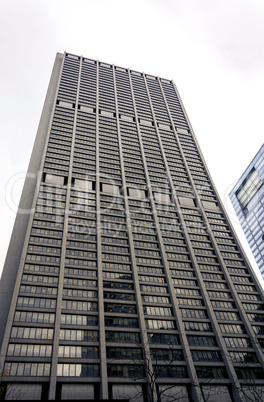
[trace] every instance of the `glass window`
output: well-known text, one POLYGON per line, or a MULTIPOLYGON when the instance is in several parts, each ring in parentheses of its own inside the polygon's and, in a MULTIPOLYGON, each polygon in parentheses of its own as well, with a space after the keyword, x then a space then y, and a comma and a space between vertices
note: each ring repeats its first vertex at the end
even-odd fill
POLYGON ((229 356, 231 357, 232 362, 237 363, 258 363, 258 360, 256 354, 251 352, 229 352, 229 356))
POLYGON ((154 366, 154 372, 156 377, 159 378, 186 378, 187 376, 187 371, 186 367, 178 366, 166 365, 168 366, 162 366, 156 365, 158 366, 154 366))
POLYGON ((263 183, 257 171, 253 168, 253 169, 245 180, 240 188, 236 193, 237 198, 241 205, 243 209, 244 209, 257 192, 260 187, 261 187, 263 183))
POLYGON ((184 318, 199 318, 206 319, 208 318, 206 310, 199 310, 181 309, 181 316, 184 318))
POLYGON ((215 378, 217 379, 228 378, 228 376, 225 368, 221 368, 205 367, 196 367, 196 370, 198 378, 205 378, 203 379, 210 378, 215 378))
POLYGON ((239 379, 248 380, 254 380, 263 379, 264 377, 264 373, 262 369, 260 368, 236 368, 236 372, 239 379))
POLYGON ((114 317, 106 317, 105 320, 105 326, 114 327, 125 327, 134 328, 138 328, 138 323, 137 319, 132 318, 114 317))
POLYGON ((242 325, 238 324, 219 324, 220 329, 222 333, 232 333, 243 334, 245 331, 244 327, 242 325))
POLYGON ((138 333, 120 332, 112 332, 106 331, 106 341, 109 342, 131 343, 139 343, 139 335, 138 333))
POLYGON ((16 363, 12 362, 14 363, 5 363, 4 372, 6 376, 49 376, 50 372, 50 364, 46 363, 45 364, 41 363, 16 363))
POLYGON ((216 311, 215 313, 217 320, 229 320, 233 321, 240 320, 240 317, 238 313, 232 312, 220 311, 216 311))
POLYGON ((66 346, 62 345, 64 346, 59 346, 59 357, 81 358, 90 359, 94 359, 98 358, 99 353, 98 355, 99 350, 98 347, 82 346, 66 346))
POLYGON ((242 347, 246 348, 250 347, 250 341, 246 338, 240 338, 242 337, 237 338, 233 338, 229 337, 231 338, 224 338, 225 342, 227 347, 232 348, 242 347))
POLYGON ((63 329, 61 330, 60 331, 60 338, 61 340, 80 341, 97 342, 98 340, 98 333, 97 331, 87 330, 69 330, 63 329))
POLYGON ((95 316, 78 315, 72 314, 62 314, 61 317, 61 324, 74 325, 80 325, 93 326, 97 326, 98 324, 98 318, 95 316))
POLYGON ((202 361, 215 362, 223 360, 221 358, 221 357, 220 353, 216 351, 207 351, 203 350, 205 351, 192 351, 192 357, 194 361, 202 361))
POLYGON ((175 325, 174 321, 164 320, 146 320, 146 324, 147 328, 152 329, 175 329, 175 325))
POLYGON ((127 359, 131 360, 131 359, 135 360, 139 360, 142 359, 142 352, 140 349, 136 348, 129 348, 111 347, 107 347, 106 350, 107 354, 107 358, 112 359, 127 359))
POLYGON ((196 322, 191 322, 187 321, 189 322, 184 322, 184 326, 186 331, 201 331, 212 332, 212 328, 210 323, 196 322))
POLYGON ((99 375, 99 365, 97 364, 69 364, 63 363, 65 364, 58 364, 57 367, 57 375, 60 376, 83 377, 98 377, 99 375))
POLYGON ((148 339, 150 344, 155 344, 174 345, 178 345, 179 343, 179 339, 177 335, 173 334, 167 334, 153 333, 149 333, 148 335, 148 339))
POLYGON ((107 312, 115 313, 130 314, 136 314, 136 306, 127 304, 115 304, 105 303, 104 306, 104 311, 107 312))
POLYGON ((52 352, 52 346, 50 345, 29 345, 13 344, 9 344, 7 355, 10 356, 35 356, 50 357, 52 352))
POLYGON ((207 346, 205 347, 217 346, 216 342, 214 337, 202 336, 187 336, 188 342, 190 346, 207 346))
POLYGON ((145 374, 144 367, 135 365, 118 365, 114 364, 112 365, 108 365, 107 368, 107 373, 109 377, 116 377, 135 378, 141 378, 145 376, 145 374))

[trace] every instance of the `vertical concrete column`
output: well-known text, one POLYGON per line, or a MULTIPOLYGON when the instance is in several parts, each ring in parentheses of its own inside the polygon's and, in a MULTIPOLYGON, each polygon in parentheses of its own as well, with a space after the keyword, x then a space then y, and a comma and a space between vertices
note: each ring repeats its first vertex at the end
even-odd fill
MULTIPOLYGON (((126 223, 129 243, 130 247, 130 251, 131 267, 133 276, 135 295, 137 306, 137 311, 140 331, 141 347, 142 348, 146 366, 146 376, 148 377, 147 384, 151 383, 150 374, 153 370, 152 364, 150 356, 150 347, 149 347, 147 331, 145 321, 143 308, 140 288, 138 272, 136 263, 136 259, 134 249, 134 244, 130 214, 129 207, 126 178, 125 173, 121 133, 120 127, 117 95, 116 83, 115 70, 113 72, 114 80, 115 100, 116 104, 117 126, 119 145, 120 164, 121 168, 124 202, 126 214, 126 223)), ((133 99, 134 111, 136 116, 136 105, 133 99)), ((129 79, 130 79, 130 75, 128 70, 129 79)), ((131 93, 133 93, 132 88, 131 89, 131 93)), ((131 80, 130 85, 131 87, 131 80)))
POLYGON ((100 176, 99 153, 99 138, 100 134, 99 129, 99 70, 100 66, 97 60, 97 64, 96 103, 96 216, 97 238, 97 265, 98 287, 98 310, 99 339, 100 345, 99 349, 100 353, 100 375, 101 379, 100 384, 100 399, 109 399, 108 394, 107 365, 106 356, 105 330, 104 307, 103 284, 102 259, 101 232, 101 224, 100 201, 100 176))
POLYGON ((59 345, 60 337, 60 330, 61 314, 63 293, 64 273, 65 262, 66 252, 66 248, 68 228, 69 210, 71 188, 72 182, 72 172, 74 149, 75 139, 76 125, 78 109, 78 100, 80 84, 82 63, 82 59, 80 59, 79 68, 78 84, 77 89, 73 127, 71 147, 71 151, 68 176, 66 199, 64 215, 64 223, 62 243, 61 250, 61 257, 59 279, 57 299, 55 325, 54 330, 53 351, 52 356, 50 377, 49 390, 49 400, 55 400, 56 398, 57 372, 58 358, 59 345))
MULTIPOLYGON (((157 236, 164 268, 164 272, 166 276, 166 280, 172 302, 173 309, 173 313, 177 324, 177 328, 179 332, 179 336, 183 350, 184 355, 187 366, 188 373, 191 381, 192 389, 192 393, 195 401, 202 400, 201 392, 197 378, 196 373, 189 346, 185 332, 183 322, 181 318, 180 311, 177 301, 173 282, 170 273, 169 265, 165 249, 161 232, 156 208, 147 166, 142 138, 140 134, 140 138, 142 157, 144 163, 146 175, 149 191, 149 197, 154 217, 157 236)), ((145 74, 143 73, 144 82, 148 96, 149 103, 151 108, 154 124, 155 130, 159 139, 158 127, 147 84, 145 74)), ((163 155, 161 144, 160 145, 160 151, 163 156, 163 160, 165 165, 166 172, 169 172, 168 164, 164 158, 164 153, 163 155)), ((138 123, 139 129, 140 133, 140 127, 138 123)))

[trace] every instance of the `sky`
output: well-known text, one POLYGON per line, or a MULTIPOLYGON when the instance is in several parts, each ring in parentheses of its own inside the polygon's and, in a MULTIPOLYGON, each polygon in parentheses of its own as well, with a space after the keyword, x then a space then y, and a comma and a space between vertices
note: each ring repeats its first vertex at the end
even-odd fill
POLYGON ((1 0, 0 11, 0 112, 1 132, 0 165, 1 169, 0 182, 0 274, 3 266, 28 165, 56 53, 64 51, 169 79, 173 79, 177 87, 217 190, 248 257, 262 283, 256 264, 228 197, 229 193, 263 143, 264 134, 264 4, 263 0, 135 0, 131 1, 119 0, 1 0))

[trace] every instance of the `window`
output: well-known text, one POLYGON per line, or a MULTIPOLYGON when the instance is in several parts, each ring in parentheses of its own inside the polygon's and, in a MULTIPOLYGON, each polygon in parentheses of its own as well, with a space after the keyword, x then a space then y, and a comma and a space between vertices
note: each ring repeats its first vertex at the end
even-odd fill
POLYGON ((143 302, 154 303, 158 303, 162 304, 166 303, 166 304, 170 303, 169 298, 167 297, 158 296, 150 295, 143 295, 142 298, 143 302))
POLYGON ((132 290, 133 288, 133 284, 128 283, 114 282, 105 282, 104 280, 103 285, 103 287, 106 288, 114 289, 125 290, 132 290))
POLYGON ((55 321, 55 314, 47 313, 34 312, 20 311, 16 311, 15 313, 14 322, 26 322, 43 323, 45 324, 50 323, 54 323, 55 321))
POLYGON ((194 286, 198 286, 197 285, 196 281, 192 280, 182 279, 173 279, 173 284, 176 285, 194 286))
POLYGON ((138 264, 138 270, 139 272, 148 273, 160 274, 164 274, 164 272, 162 268, 151 267, 145 266, 139 266, 138 264))
MULTIPOLYGON (((76 276, 85 276, 92 277, 96 276, 96 271, 88 270, 77 269, 69 268, 65 268, 64 272, 69 275, 76 276)), ((65 284, 71 284, 70 281, 74 282, 75 280, 76 279, 72 279, 70 280, 69 278, 65 278, 64 281, 65 284)), ((93 285, 91 286, 96 286, 97 285, 93 285)), ((87 283, 90 282, 89 280, 87 283)), ((90 286, 92 285, 88 285, 90 286)))
POLYGON ((221 368, 203 367, 196 367, 196 370, 198 378, 215 378, 217 379, 228 378, 227 372, 226 372, 225 368, 221 368))
POLYGON ((228 333, 243 334, 245 331, 244 327, 242 325, 238 324, 219 324, 220 329, 222 333, 228 333))
POLYGON ((46 363, 18 363, 12 362, 14 363, 5 363, 4 372, 5 376, 49 376, 50 372, 50 364, 46 363))
POLYGON ((146 327, 150 329, 170 329, 175 329, 175 325, 174 321, 164 320, 146 320, 146 327))
POLYGON ((217 346, 215 339, 216 338, 205 336, 187 336, 188 342, 190 346, 204 346, 208 347, 217 346))
POLYGON ((55 299, 51 299, 45 298, 47 299, 42 298, 26 297, 18 297, 17 304, 18 307, 22 307, 39 308, 54 309, 56 306, 56 301, 55 299))
POLYGON ((138 323, 137 319, 133 318, 113 317, 105 317, 105 326, 112 327, 121 327, 136 328, 138 327, 138 323))
POLYGON ((103 278, 117 279, 128 280, 132 280, 132 275, 128 273, 118 272, 107 272, 103 271, 103 278))
POLYGON ((68 364, 64 363, 66 364, 58 364, 57 367, 57 376, 64 376, 69 377, 67 376, 74 377, 98 377, 99 375, 99 365, 97 364, 68 364))
POLYGON ((98 319, 96 316, 92 316, 69 314, 62 314, 61 317, 61 324, 72 325, 94 326, 97 326, 98 324, 98 319))
POLYGON ((212 291, 208 291, 208 293, 209 297, 218 298, 231 298, 231 294, 227 292, 222 292, 212 291))
POLYGON ((97 311, 97 303, 95 302, 81 301, 63 300, 62 301, 62 309, 72 310, 85 311, 97 311))
POLYGON ((134 305, 124 304, 115 304, 105 303, 104 306, 104 311, 107 312, 115 313, 128 314, 136 314, 136 308, 134 305))
POLYGON ((220 361, 222 360, 219 352, 215 351, 192 351, 192 357, 194 361, 197 361, 202 362, 200 361, 215 362, 220 361))
POLYGON ((197 296, 201 296, 200 292, 201 291, 192 289, 184 288, 186 289, 182 288, 177 288, 179 287, 175 288, 175 291, 176 295, 180 295, 197 296))
POLYGON ((158 378, 186 378, 187 376, 187 371, 186 367, 178 366, 166 365, 168 366, 154 366, 154 375, 158 378))
POLYGON ((11 336, 11 338, 32 339, 44 339, 49 340, 53 339, 53 329, 43 328, 20 327, 12 327, 11 336))
POLYGON ((64 288, 63 291, 63 296, 74 297, 94 298, 98 297, 97 296, 97 292, 96 291, 88 290, 76 289, 72 289, 64 288))
POLYGON ((183 352, 180 350, 165 349, 161 349, 158 347, 159 348, 151 349, 151 356, 154 362, 155 361, 169 361, 169 362, 185 360, 183 358, 183 352))
MULTIPOLYGON (((252 328, 255 334, 258 335, 264 335, 264 326, 259 326, 260 325, 256 326, 252 326, 252 328)), ((260 343, 262 347, 263 347, 262 343, 260 343)), ((258 341, 261 342, 262 342, 262 340, 258 341)))
POLYGON ((231 308, 231 309, 235 308, 235 306, 233 302, 219 301, 216 300, 211 302, 213 307, 218 308, 231 308))
POLYGON ((178 298, 178 301, 179 305, 183 305, 196 306, 203 306, 203 301, 199 299, 192 299, 182 298, 178 298))
POLYGON ((215 312, 215 313, 217 320, 229 320, 233 321, 240 320, 239 314, 234 312, 220 311, 215 312))
POLYGON ((59 357, 70 358, 94 359, 98 358, 99 352, 98 354, 99 350, 98 347, 84 346, 68 346, 62 345, 64 346, 59 346, 59 350, 58 353, 59 357))
POLYGON ((84 286, 95 287, 97 286, 97 282, 93 280, 82 279, 64 278, 64 285, 79 286, 84 286))
POLYGON ((237 348, 239 347, 246 348, 250 347, 250 343, 248 339, 246 338, 224 338, 225 342, 227 347, 231 348, 237 348))
POLYGON ((144 314, 147 315, 167 316, 172 316, 172 310, 169 308, 164 307, 148 306, 144 306, 144 314))
POLYGON ((262 304, 248 303, 242 303, 243 308, 247 310, 263 310, 263 306, 262 304))
POLYGON ((212 332, 212 328, 210 323, 196 322, 184 322, 184 326, 186 331, 199 331, 212 332))
POLYGON ((229 352, 229 356, 231 357, 232 362, 239 363, 258 363, 258 360, 255 353, 249 352, 229 352))
POLYGON ((134 294, 130 293, 126 293, 108 292, 104 292, 104 298, 107 299, 125 300, 134 301, 135 299, 135 298, 134 294))
POLYGON ((38 275, 33 275, 23 274, 22 279, 22 281, 29 282, 50 283, 48 284, 58 284, 58 277, 38 275))
POLYGON ((171 334, 165 334, 153 333, 149 333, 148 335, 148 339, 150 344, 155 344, 160 345, 158 344, 171 345, 177 345, 180 343, 177 335, 171 334))
POLYGON ((157 283, 162 284, 160 283, 165 283, 165 278, 160 277, 156 276, 149 276, 143 275, 139 275, 139 280, 143 282, 148 282, 157 283))
POLYGON ((198 310, 180 309, 181 315, 184 318, 198 318, 207 319, 208 317, 206 311, 207 310, 198 310))
POLYGON ((78 341, 97 342, 98 340, 98 333, 97 331, 87 330, 73 330, 61 329, 60 332, 60 340, 73 341, 78 341))
POLYGON ((133 333, 125 332, 116 332, 118 331, 112 332, 106 331, 106 342, 112 342, 117 343, 115 342, 124 343, 134 343, 139 344, 139 334, 137 333, 131 332, 133 333))
POLYGON ((142 359, 142 352, 140 349, 136 348, 128 348, 112 347, 108 347, 106 348, 107 358, 112 359, 121 359, 138 360, 142 359))
POLYGON ((136 378, 140 378, 144 377, 144 367, 140 366, 132 365, 118 365, 114 364, 112 365, 108 365, 107 369, 107 373, 109 377, 115 377, 136 378))
POLYGON ((33 344, 35 345, 27 344, 9 344, 8 350, 7 352, 7 356, 14 356, 35 357, 50 357, 52 352, 52 345, 39 345, 33 344))
POLYGON ((264 322, 264 315, 262 314, 247 314, 247 316, 249 320, 249 321, 254 322, 264 322))
POLYGON ((239 202, 245 213, 246 213, 245 209, 248 204, 257 192, 260 187, 261 187, 263 183, 257 171, 256 171, 254 167, 249 174, 243 182, 238 190, 237 189, 236 195, 239 202))
POLYGON ((263 369, 259 368, 236 368, 236 373, 239 379, 248 380, 250 380, 263 379, 264 377, 263 369))
POLYGON ((158 286, 144 285, 140 285, 140 290, 144 292, 145 290, 145 292, 158 293, 166 293, 168 292, 166 287, 158 286))
POLYGON ((84 259, 84 260, 73 259, 69 258, 65 258, 65 264, 70 265, 74 265, 74 266, 78 265, 81 266, 96 267, 96 262, 87 260, 84 259))
POLYGON ((28 293, 46 295, 57 295, 57 288, 46 287, 38 286, 31 286, 21 285, 19 291, 21 293, 28 293))

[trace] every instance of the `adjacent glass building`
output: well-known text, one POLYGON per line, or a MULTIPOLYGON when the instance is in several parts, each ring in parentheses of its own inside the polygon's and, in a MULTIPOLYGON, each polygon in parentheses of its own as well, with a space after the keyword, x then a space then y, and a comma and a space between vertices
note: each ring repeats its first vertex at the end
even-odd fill
POLYGON ((264 278, 264 185, 264 144, 260 149, 238 181, 230 193, 230 198, 251 249, 263 278, 264 278))
POLYGON ((65 400, 70 399, 129 399, 135 401, 166 401, 231 401, 262 400, 264 388, 264 294, 233 230, 216 191, 174 83, 169 80, 70 54, 57 54, 20 203, 1 281, 1 378, 5 399, 65 400))

